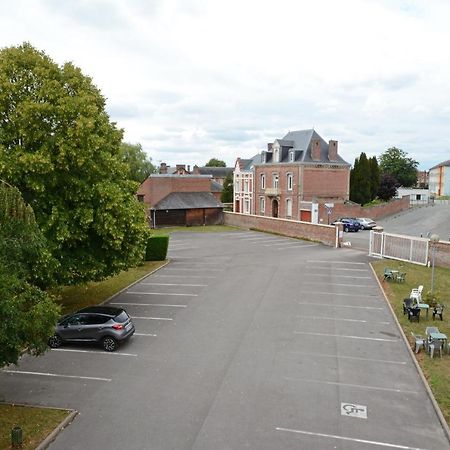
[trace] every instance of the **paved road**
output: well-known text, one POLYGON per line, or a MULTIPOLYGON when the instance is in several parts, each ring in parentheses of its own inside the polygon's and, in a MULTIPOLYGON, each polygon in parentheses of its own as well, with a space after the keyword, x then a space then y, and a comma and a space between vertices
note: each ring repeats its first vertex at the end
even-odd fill
MULTIPOLYGON (((441 240, 450 240, 450 205, 445 204, 441 205, 437 204, 433 206, 427 206, 415 207, 379 221, 378 224, 382 226, 386 232, 391 233, 403 234, 420 237, 427 237, 427 234, 438 234, 441 240)), ((370 232, 366 230, 362 230, 356 233, 345 233, 344 240, 350 241, 353 248, 363 250, 368 252, 369 246, 369 238, 370 232)))
POLYGON ((410 356, 369 267, 365 253, 351 249, 341 250, 301 241, 249 231, 214 234, 179 233, 172 236, 170 246, 171 263, 114 299, 113 303, 124 305, 135 319, 138 334, 116 353, 109 354, 97 349, 72 346, 49 352, 41 358, 24 357, 19 367, 10 367, 8 373, 0 373, 0 396, 7 401, 76 408, 80 413, 72 424, 51 445, 50 449, 164 449, 227 450, 336 449, 355 450, 381 448, 446 450, 450 446, 410 356))

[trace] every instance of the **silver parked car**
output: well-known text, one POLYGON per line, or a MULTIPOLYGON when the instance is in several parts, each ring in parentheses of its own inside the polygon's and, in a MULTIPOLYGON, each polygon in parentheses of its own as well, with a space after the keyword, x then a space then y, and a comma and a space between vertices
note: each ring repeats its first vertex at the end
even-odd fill
POLYGON ((75 313, 65 316, 59 320, 56 326, 54 335, 49 340, 49 346, 53 348, 59 347, 65 342, 89 342, 101 344, 104 350, 111 352, 117 349, 119 343, 131 337, 135 331, 135 327, 130 317, 124 309, 107 306, 94 306, 82 309, 75 313))
POLYGON ((360 223, 362 229, 371 229, 375 227, 377 225, 372 219, 368 218, 359 218, 355 219, 360 223))

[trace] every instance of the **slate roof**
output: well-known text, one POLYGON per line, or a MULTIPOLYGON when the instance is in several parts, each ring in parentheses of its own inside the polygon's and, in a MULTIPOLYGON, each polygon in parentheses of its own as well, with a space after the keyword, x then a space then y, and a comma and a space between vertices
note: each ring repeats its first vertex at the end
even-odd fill
POLYGON ((262 159, 261 154, 258 154, 249 159, 242 159, 240 160, 241 166, 241 170, 251 170, 251 169, 253 165, 261 163, 262 159))
POLYGON ((450 166, 450 160, 447 160, 441 163, 436 165, 429 170, 432 170, 442 166, 450 166))
MULTIPOLYGON (((328 158, 328 152, 329 144, 313 129, 308 129, 306 130, 290 131, 281 139, 276 140, 285 151, 281 152, 282 158, 281 163, 287 163, 291 162, 289 155, 289 151, 294 151, 294 162, 301 163, 329 163, 341 165, 350 165, 338 154, 336 161, 330 161, 328 158), (311 156, 311 140, 315 139, 319 140, 321 149, 319 161, 314 161, 311 156)), ((273 152, 266 152, 266 162, 269 163, 272 161, 273 152)))
POLYGON ((157 203, 152 209, 159 210, 187 209, 206 208, 222 208, 223 206, 220 202, 219 203, 211 192, 174 192, 169 194, 157 203))
POLYGON ((211 175, 214 177, 219 177, 225 178, 228 174, 232 174, 234 170, 234 167, 198 167, 198 170, 200 174, 205 175, 211 175))
POLYGON ((213 180, 211 180, 211 192, 222 192, 223 188, 221 184, 213 180))

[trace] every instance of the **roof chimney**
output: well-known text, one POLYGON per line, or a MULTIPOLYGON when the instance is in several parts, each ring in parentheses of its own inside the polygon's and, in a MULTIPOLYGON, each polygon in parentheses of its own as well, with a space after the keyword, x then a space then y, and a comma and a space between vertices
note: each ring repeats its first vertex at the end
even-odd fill
POLYGON ((312 139, 311 142, 311 157, 313 161, 320 161, 321 159, 321 149, 320 140, 318 139, 312 139))
POLYGON ((329 143, 328 155, 328 159, 331 161, 337 161, 338 159, 338 141, 332 140, 330 140, 329 143))
POLYGON ((159 173, 162 174, 167 174, 167 167, 166 163, 163 163, 163 161, 160 165, 159 173))

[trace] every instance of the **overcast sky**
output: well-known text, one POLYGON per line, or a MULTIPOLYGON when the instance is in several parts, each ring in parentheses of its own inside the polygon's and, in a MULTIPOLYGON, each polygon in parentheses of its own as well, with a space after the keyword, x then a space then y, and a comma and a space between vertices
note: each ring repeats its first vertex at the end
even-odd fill
POLYGON ((70 0, 3 0, 0 17, 0 47, 12 46, 27 41, 60 64, 70 60, 91 77, 107 99, 107 109, 112 120, 124 129, 126 142, 140 143, 155 163, 203 165, 212 157, 222 159, 231 167, 237 157, 248 158, 266 148, 266 144, 294 130, 313 128, 326 140, 338 139, 340 155, 351 164, 363 150, 368 156, 379 155, 392 145, 403 149, 425 169, 450 158, 450 2, 445 0, 70 0))

